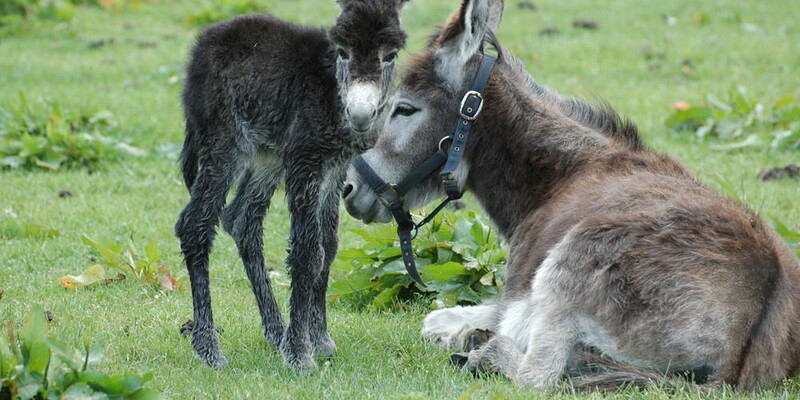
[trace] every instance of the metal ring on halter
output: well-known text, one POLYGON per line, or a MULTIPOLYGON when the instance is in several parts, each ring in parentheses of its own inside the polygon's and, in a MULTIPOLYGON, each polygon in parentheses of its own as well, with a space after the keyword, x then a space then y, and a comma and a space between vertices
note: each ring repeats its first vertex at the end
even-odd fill
POLYGON ((438 146, 439 150, 443 150, 443 143, 448 140, 451 140, 452 142, 453 137, 450 135, 443 137, 439 142, 438 146))

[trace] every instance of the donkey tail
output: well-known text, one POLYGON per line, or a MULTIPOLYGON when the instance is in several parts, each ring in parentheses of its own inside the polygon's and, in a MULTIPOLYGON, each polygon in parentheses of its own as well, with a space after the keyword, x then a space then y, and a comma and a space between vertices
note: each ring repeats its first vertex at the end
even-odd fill
POLYGON ((195 143, 197 139, 187 124, 186 135, 184 142, 183 148, 181 152, 179 161, 180 163, 184 182, 188 190, 190 191, 195 181, 198 171, 199 165, 198 152, 195 143))
POLYGON ((576 392, 592 392, 596 391, 607 392, 614 391, 625 388, 633 388, 660 387, 671 391, 676 389, 674 379, 662 373, 638 368, 617 362, 606 357, 586 351, 579 355, 583 367, 571 372, 570 384, 569 388, 576 392))
POLYGON ((643 388, 656 386, 661 387, 665 387, 669 390, 673 390, 673 386, 669 381, 665 380, 663 376, 659 377, 652 374, 621 371, 612 371, 608 372, 580 376, 572 378, 571 387, 574 391, 583 393, 599 391, 602 392, 610 392, 626 388, 643 388))

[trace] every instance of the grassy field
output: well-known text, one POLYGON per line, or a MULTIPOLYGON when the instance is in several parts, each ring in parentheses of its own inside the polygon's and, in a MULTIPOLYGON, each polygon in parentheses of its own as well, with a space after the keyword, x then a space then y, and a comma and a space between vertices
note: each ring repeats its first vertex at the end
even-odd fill
MULTIPOLYGON (((62 234, 50 239, 0 238, 0 321, 11 320, 17 328, 31 304, 39 304, 55 314, 51 329, 68 341, 104 340, 107 354, 101 369, 112 372, 155 372, 154 386, 168 398, 367 399, 543 398, 562 397, 517 388, 503 378, 474 379, 448 366, 448 353, 422 340, 418 331, 427 306, 418 303, 402 311, 382 313, 359 311, 346 302, 330 305, 330 329, 340 349, 336 359, 316 377, 299 377, 285 367, 276 351, 266 346, 261 335, 257 310, 232 239, 220 234, 212 258, 211 280, 216 321, 226 330, 220 340, 231 365, 219 371, 209 370, 195 356, 188 341, 179 336, 179 326, 192 316, 190 292, 162 293, 129 281, 75 291, 59 288, 59 277, 84 271, 94 252, 80 240, 82 234, 110 243, 122 243, 129 237, 142 246, 150 239, 157 238, 165 261, 179 279, 188 280, 172 229, 176 216, 188 199, 173 158, 155 149, 182 142, 181 85, 173 76, 181 70, 196 32, 185 20, 197 8, 196 1, 159 1, 119 12, 80 6, 71 24, 49 24, 19 36, 0 38, 0 108, 16 104, 20 90, 31 100, 48 99, 70 108, 97 107, 110 110, 119 121, 119 136, 148 151, 146 156, 128 157, 93 174, 85 171, 0 171, 0 216, 16 215, 19 220, 51 226, 62 234), (60 190, 69 190, 74 196, 60 199, 60 190)), ((800 229, 800 180, 762 182, 755 177, 759 169, 800 162, 799 151, 754 150, 730 152, 713 151, 690 135, 670 131, 663 125, 675 100, 701 104, 707 92, 725 94, 732 85, 745 86, 752 97, 771 103, 787 93, 800 98, 800 29, 796 24, 800 3, 794 0, 635 1, 539 0, 535 11, 517 8, 517 2, 510 0, 498 38, 522 59, 537 80, 563 93, 583 97, 603 96, 621 113, 637 121, 650 147, 673 154, 713 188, 725 185, 768 220, 777 219, 796 230, 800 229), (577 17, 598 21, 598 30, 578 30, 571 25, 577 17), (560 34, 545 37, 537 32, 548 25, 558 27, 560 34), (675 25, 665 24, 665 16, 674 17, 675 25)), ((419 49, 434 25, 442 23, 458 1, 411 0, 402 21, 411 39, 407 50, 419 49)), ((272 13, 305 24, 324 25, 334 20, 337 6, 330 0, 272 0, 272 13)), ((288 225, 286 205, 279 194, 266 221, 266 262, 285 276, 284 260, 288 225)), ((659 390, 617 393, 612 398, 800 398, 800 377, 764 394, 748 395, 728 392, 668 394, 659 390)), ((360 224, 343 212, 341 232, 344 247, 356 243, 347 230, 360 224)), ((284 309, 288 304, 287 288, 281 285, 277 293, 284 309)), ((601 398, 598 394, 563 398, 601 398)))

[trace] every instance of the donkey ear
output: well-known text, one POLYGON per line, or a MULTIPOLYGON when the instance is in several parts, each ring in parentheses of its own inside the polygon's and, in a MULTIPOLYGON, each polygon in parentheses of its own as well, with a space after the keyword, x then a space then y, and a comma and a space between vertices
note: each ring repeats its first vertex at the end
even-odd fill
POLYGON ((488 30, 492 32, 496 32, 499 26, 503 16, 504 6, 504 0, 489 0, 489 14, 487 26, 488 30))
POLYGON ((490 13, 489 0, 463 0, 461 7, 453 14, 434 42, 436 46, 435 55, 435 70, 438 76, 443 77, 453 88, 458 88, 463 81, 464 66, 475 54, 481 48, 489 20, 490 13))
POLYGON ((400 12, 406 5, 409 1, 410 0, 395 0, 395 7, 398 12, 400 12))

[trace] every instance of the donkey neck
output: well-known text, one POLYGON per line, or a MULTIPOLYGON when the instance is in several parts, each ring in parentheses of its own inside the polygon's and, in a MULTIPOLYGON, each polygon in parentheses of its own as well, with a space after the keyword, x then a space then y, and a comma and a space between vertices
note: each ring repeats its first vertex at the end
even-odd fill
POLYGON ((546 203, 556 189, 577 173, 598 153, 615 145, 612 139, 567 117, 557 106, 543 97, 536 96, 514 71, 504 64, 498 64, 484 95, 486 104, 482 114, 476 122, 465 157, 469 167, 467 187, 472 190, 496 224, 504 237, 510 239, 517 227, 525 217, 546 203))

